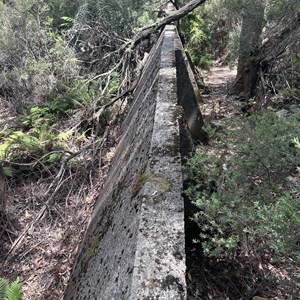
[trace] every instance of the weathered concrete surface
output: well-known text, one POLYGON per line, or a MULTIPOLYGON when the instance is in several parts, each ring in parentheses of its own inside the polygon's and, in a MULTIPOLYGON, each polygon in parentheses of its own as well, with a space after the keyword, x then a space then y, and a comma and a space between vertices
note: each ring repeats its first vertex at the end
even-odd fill
MULTIPOLYGON (((185 80, 178 80, 178 70, 184 70, 182 74, 187 74, 181 60, 179 69, 175 54, 180 46, 175 26, 169 24, 162 33, 156 45, 152 50, 139 83, 134 93, 134 102, 123 124, 121 138, 107 179, 102 194, 99 198, 83 241, 79 249, 77 257, 65 295, 65 300, 74 299, 124 300, 153 299, 179 300, 186 299, 185 264, 184 205, 182 198, 181 150, 188 151, 193 145, 187 128, 192 129, 185 122, 184 116, 198 121, 199 114, 193 115, 193 109, 183 107, 185 101, 194 101, 189 90, 183 97, 176 86, 185 80), (185 136, 180 138, 180 133, 185 136)), ((191 87, 185 83, 184 89, 191 87)), ((197 129, 201 130, 202 122, 197 129)), ((195 132, 197 128, 193 124, 195 132)))
POLYGON ((175 51, 176 61, 177 75, 178 97, 178 104, 183 107, 185 117, 187 125, 193 139, 196 141, 207 142, 207 134, 202 128, 204 124, 202 115, 199 106, 202 101, 202 97, 199 90, 195 79, 193 73, 189 64, 188 59, 183 49, 182 43, 179 37, 177 31, 175 34, 175 45, 176 49, 175 51))
POLYGON ((88 229, 78 253, 77 262, 72 273, 71 279, 64 299, 182 299, 186 299, 185 273, 184 226, 183 201, 181 195, 182 187, 179 130, 176 111, 177 105, 176 73, 174 43, 175 28, 171 24, 165 30, 152 53, 140 84, 135 93, 135 102, 123 125, 123 137, 119 144, 104 190, 97 204, 88 229))

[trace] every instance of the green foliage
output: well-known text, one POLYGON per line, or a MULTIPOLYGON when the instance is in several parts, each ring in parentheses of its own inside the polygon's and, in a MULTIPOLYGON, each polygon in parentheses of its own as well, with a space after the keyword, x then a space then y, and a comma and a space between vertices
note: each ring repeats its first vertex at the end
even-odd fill
POLYGON ((49 0, 51 1, 47 1, 48 6, 48 10, 49 22, 54 30, 58 30, 59 31, 63 29, 64 30, 68 29, 72 26, 74 18, 79 9, 82 2, 81 0, 63 0, 65 1, 57 0, 49 0))
POLYGON ((299 53, 300 45, 296 45, 290 49, 288 54, 282 64, 278 66, 278 71, 272 76, 273 82, 274 87, 280 96, 284 98, 292 98, 297 99, 300 91, 300 55, 299 53))
POLYGON ((88 84, 84 80, 79 80, 71 84, 64 82, 58 82, 56 88, 53 92, 48 95, 48 100, 46 106, 50 109, 51 113, 58 116, 62 116, 68 114, 72 110, 78 108, 88 107, 95 99, 97 94, 98 89, 98 85, 95 81, 88 84))
POLYGON ((203 19, 200 15, 199 10, 195 10, 184 18, 182 19, 180 29, 185 41, 185 48, 195 65, 201 68, 208 69, 210 68, 211 64, 209 52, 210 52, 210 44, 208 31, 203 19))
POLYGON ((129 0, 86 0, 85 3, 88 12, 89 20, 97 19, 99 16, 105 19, 110 25, 112 30, 117 32, 120 34, 128 36, 132 34, 133 28, 139 27, 143 22, 147 22, 150 18, 149 14, 151 10, 148 8, 154 6, 143 1, 129 0))
POLYGON ((43 148, 38 138, 35 137, 21 131, 14 131, 14 132, 4 139, 4 144, 2 144, 0 149, 3 153, 3 159, 7 158, 13 150, 31 150, 38 155, 42 155, 43 153, 43 148))
POLYGON ((41 130, 44 126, 48 126, 56 121, 56 119, 54 115, 50 113, 49 108, 45 107, 34 107, 30 109, 29 109, 26 115, 22 120, 22 124, 23 124, 29 128, 34 128, 35 132, 37 130, 41 130))
POLYGON ((77 77, 79 69, 77 60, 73 50, 68 44, 63 37, 51 29, 51 18, 49 18, 49 2, 42 0, 43 1, 30 0, 26 1, 16 0, 12 6, 8 3, 3 5, 0 11, 0 20, 2 25, 0 32, 0 81, 1 79, 0 91, 6 98, 11 100, 19 112, 26 107, 42 102, 48 94, 55 90, 57 81, 71 82, 77 77))
POLYGON ((2 132, 0 148, 0 160, 4 160, 5 162, 3 166, 4 172, 8 177, 16 177, 23 173, 34 171, 35 167, 40 169, 41 164, 45 166, 49 170, 54 170, 65 154, 65 150, 67 147, 67 142, 73 134, 72 130, 64 132, 58 133, 55 126, 56 117, 50 112, 50 108, 46 107, 42 108, 38 107, 34 107, 27 111, 25 116, 19 120, 20 122, 22 130, 16 126, 15 128, 2 132), (39 160, 40 164, 34 164, 39 160))
POLYGON ((118 90, 120 85, 121 80, 120 77, 117 72, 113 72, 111 76, 111 77, 108 88, 108 94, 113 94, 117 93, 118 90))
POLYGON ((10 283, 5 279, 0 277, 0 300, 21 300, 22 298, 22 293, 21 286, 20 282, 18 278, 14 281, 11 283, 10 283))
POLYGON ((202 244, 205 255, 212 256, 227 256, 231 257, 264 255, 270 251, 277 255, 288 254, 295 258, 299 256, 300 252, 298 234, 300 223, 299 213, 300 205, 299 173, 296 172, 300 162, 300 152, 295 146, 295 137, 300 135, 299 121, 300 115, 296 114, 285 117, 279 117, 275 112, 266 112, 260 115, 248 117, 239 122, 229 122, 226 126, 223 133, 215 133, 212 138, 214 142, 214 148, 207 151, 203 148, 194 156, 190 158, 185 168, 185 176, 194 183, 186 191, 187 195, 192 198, 198 210, 194 217, 202 232, 199 238, 202 244))

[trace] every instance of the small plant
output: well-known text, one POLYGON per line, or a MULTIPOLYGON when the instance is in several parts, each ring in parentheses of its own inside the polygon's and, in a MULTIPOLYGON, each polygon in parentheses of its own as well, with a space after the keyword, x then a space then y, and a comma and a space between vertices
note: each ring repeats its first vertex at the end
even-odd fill
POLYGON ((41 128, 43 124, 52 124, 54 123, 56 119, 54 115, 50 113, 49 108, 45 107, 32 107, 32 108, 28 110, 25 117, 22 120, 22 124, 26 126, 31 127, 41 128))
POLYGON ((43 173, 41 167, 48 171, 55 170, 57 167, 57 163, 59 163, 65 154, 65 150, 67 147, 66 141, 73 135, 73 131, 71 130, 59 133, 56 128, 55 122, 57 119, 55 115, 51 113, 49 107, 34 107, 27 111, 24 117, 20 118, 19 123, 7 131, 2 132, 1 136, 0 151, 0 161, 1 159, 5 175, 9 177, 15 177, 24 173, 33 172, 36 168, 43 173))
POLYGON ((7 282, 9 281, 3 278, 0 278, 0 300, 21 300, 22 298, 22 294, 21 285, 19 279, 18 277, 15 281, 14 281, 11 283, 7 282))
POLYGON ((298 233, 300 226, 300 192, 299 185, 300 177, 298 172, 300 161, 300 152, 297 148, 298 140, 294 137, 300 135, 299 122, 299 115, 280 117, 274 112, 266 112, 260 115, 248 117, 239 122, 229 122, 223 132, 216 133, 212 138, 215 147, 209 149, 201 148, 196 155, 190 158, 185 167, 185 177, 194 183, 186 190, 186 194, 192 199, 197 209, 193 218, 202 231, 199 240, 202 244, 205 255, 214 257, 225 256, 236 258, 243 256, 252 257, 262 256, 271 252, 275 255, 288 255, 294 259, 300 258, 300 237, 298 233))

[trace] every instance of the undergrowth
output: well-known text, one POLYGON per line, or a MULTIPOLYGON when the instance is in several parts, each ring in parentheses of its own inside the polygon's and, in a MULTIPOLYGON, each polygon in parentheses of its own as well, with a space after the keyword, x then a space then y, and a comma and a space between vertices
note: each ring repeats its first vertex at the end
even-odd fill
MULTIPOLYGON (((18 179, 21 175, 33 175, 38 177, 55 173, 59 170, 59 165, 63 159, 74 153, 74 150, 79 150, 82 145, 82 141, 89 141, 86 135, 91 135, 94 126, 101 127, 102 124, 107 124, 114 110, 110 106, 101 116, 98 121, 100 125, 98 125, 92 120, 89 125, 86 120, 93 115, 95 107, 104 105, 110 100, 111 96, 118 92, 118 87, 120 82, 120 78, 117 73, 113 73, 109 81, 101 80, 80 80, 71 84, 61 81, 56 83, 56 89, 47 95, 47 99, 38 105, 24 109, 22 114, 19 114, 18 118, 4 130, 0 132, 0 165, 7 177, 18 179), (71 116, 74 120, 70 126, 71 116), (102 91, 100 95, 99 91, 100 87, 102 91)), ((72 159, 70 166, 76 169, 78 166, 76 159, 72 159)))
POLYGON ((34 107, 25 112, 25 115, 19 118, 13 126, 1 132, 0 139, 0 159, 6 176, 11 177, 17 177, 25 173, 33 173, 38 170, 38 174, 54 171, 58 163, 66 153, 67 148, 67 140, 72 134, 71 130, 64 132, 58 132, 56 123, 57 117, 46 107, 34 107))
POLYGON ((299 264, 300 258, 300 237, 299 233, 300 223, 300 176, 299 172, 300 158, 299 140, 300 134, 300 113, 299 109, 285 116, 269 111, 235 121, 226 121, 222 130, 210 129, 211 145, 199 148, 196 154, 189 159, 185 168, 185 176, 192 184, 185 192, 193 201, 197 210, 193 218, 202 232, 196 241, 201 243, 204 255, 208 257, 225 258, 237 260, 260 261, 264 258, 275 260, 283 256, 299 264))

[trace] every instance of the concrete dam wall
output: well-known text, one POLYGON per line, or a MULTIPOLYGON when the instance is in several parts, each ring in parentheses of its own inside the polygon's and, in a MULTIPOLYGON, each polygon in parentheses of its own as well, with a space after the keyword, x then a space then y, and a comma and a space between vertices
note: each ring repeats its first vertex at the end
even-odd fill
POLYGON ((200 96, 183 51, 175 26, 167 24, 158 41, 151 51, 138 85, 134 92, 134 102, 122 126, 121 136, 111 168, 102 192, 95 207, 91 220, 80 247, 64 299, 134 300, 143 299, 168 299, 173 300, 186 299, 185 266, 185 237, 184 204, 182 196, 182 156, 193 148, 192 136, 196 139, 201 139, 203 135, 201 129, 203 122, 197 102, 200 96))

